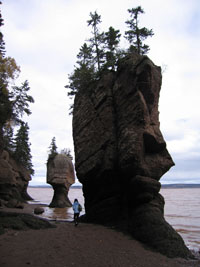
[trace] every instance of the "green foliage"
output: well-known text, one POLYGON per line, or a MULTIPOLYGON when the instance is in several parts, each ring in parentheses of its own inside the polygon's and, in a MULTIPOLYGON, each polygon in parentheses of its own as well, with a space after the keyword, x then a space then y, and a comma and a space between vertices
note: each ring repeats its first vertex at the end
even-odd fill
MULTIPOLYGON (((117 49, 120 39, 121 34, 119 34, 119 30, 115 30, 114 28, 110 27, 108 32, 104 33, 99 30, 98 26, 101 22, 101 16, 98 15, 96 11, 94 13, 90 13, 90 20, 87 21, 88 25, 92 27, 92 37, 88 40, 89 44, 85 43, 81 47, 77 56, 77 64, 73 72, 69 77, 69 84, 64 87, 69 89, 68 95, 71 99, 78 91, 90 92, 93 83, 98 80, 101 75, 102 71, 109 69, 114 70, 118 59, 120 57, 120 53, 117 49)), ((73 111, 73 104, 71 108, 73 111)))
POLYGON ((71 154, 71 150, 67 148, 65 148, 61 150, 61 154, 67 155, 72 161, 73 159, 73 158, 71 154))
POLYGON ((74 71, 69 77, 70 82, 68 86, 67 84, 65 87, 70 89, 71 91, 67 95, 71 97, 76 94, 77 91, 87 89, 89 84, 94 78, 95 73, 94 68, 92 53, 92 49, 85 42, 84 44, 80 49, 79 53, 77 56, 78 60, 77 62, 78 66, 76 66, 74 71))
MULTIPOLYGON (((130 30, 125 32, 125 37, 128 41, 130 45, 128 50, 123 49, 119 48, 120 40, 121 35, 119 30, 115 30, 113 27, 109 27, 108 31, 104 33, 100 31, 99 26, 101 22, 101 16, 95 11, 94 13, 90 12, 90 18, 87 22, 88 26, 92 26, 92 37, 87 41, 88 43, 84 43, 79 52, 77 56, 77 64, 74 69, 71 75, 69 75, 69 84, 64 87, 69 89, 68 95, 71 99, 77 92, 81 91, 87 92, 89 95, 97 80, 101 77, 104 72, 113 71, 117 70, 117 62, 126 55, 130 53, 146 54, 149 50, 149 46, 142 43, 146 38, 153 35, 153 31, 146 28, 139 28, 138 24, 139 22, 138 15, 144 13, 143 9, 139 6, 136 8, 128 9, 129 14, 130 12, 131 19, 126 22, 130 30)), ((73 112, 73 104, 70 109, 72 110, 71 115, 73 112)))
POLYGON ((21 125, 19 129, 16 134, 15 139, 15 148, 14 153, 13 155, 16 160, 17 161, 23 165, 30 173, 30 174, 34 174, 33 166, 31 160, 32 158, 30 148, 29 138, 28 134, 29 128, 27 123, 21 123, 21 125))
MULTIPOLYGON (((0 139, 3 139, 3 145, 5 149, 12 153, 16 160, 22 164, 30 173, 30 174, 34 174, 33 166, 31 162, 30 144, 28 141, 28 131, 29 129, 28 124, 23 122, 22 118, 24 114, 30 115, 31 113, 29 106, 29 103, 34 103, 34 98, 27 93, 30 89, 27 79, 21 86, 15 86, 14 83, 20 72, 20 69, 16 62, 14 58, 8 57, 5 56, 5 44, 3 39, 3 35, 0 31, 0 135, 0 139), (13 127, 16 125, 21 125, 14 140, 13 136, 13 127)), ((0 12, 0 27, 3 26, 3 20, 0 12)))
POLYGON ((3 130, 3 139, 4 149, 5 149, 10 152, 13 153, 15 149, 15 147, 13 138, 14 130, 13 132, 13 127, 12 127, 9 125, 4 125, 3 130))
MULTIPOLYGON (((20 71, 20 69, 17 65, 14 59, 10 57, 5 57, 5 43, 3 39, 3 35, 1 31, 0 32, 0 129, 6 122, 6 121, 10 119, 12 112, 12 106, 10 101, 9 90, 9 82, 14 80, 18 75, 20 71)), ((3 25, 3 21, 1 13, 0 14, 0 27, 4 26, 3 25)))
POLYGON ((151 28, 151 31, 144 27, 140 29, 138 25, 139 23, 138 15, 144 13, 144 10, 140 7, 142 6, 138 6, 137 8, 128 9, 128 11, 130 14, 131 19, 126 21, 126 23, 130 29, 131 30, 126 31, 125 34, 125 38, 129 41, 130 45, 129 51, 131 52, 135 52, 142 55, 146 54, 149 50, 149 46, 142 43, 148 37, 153 35, 154 34, 151 28))
POLYGON ((101 69, 101 66, 104 62, 104 51, 103 47, 104 41, 104 34, 103 32, 101 33, 97 25, 101 23, 101 16, 97 14, 96 10, 94 13, 90 12, 90 19, 86 22, 89 24, 87 25, 92 27, 92 36, 89 40, 90 42, 90 46, 93 50, 94 55, 94 61, 97 65, 97 69, 98 73, 101 69))
POLYGON ((80 59, 76 62, 79 64, 83 64, 87 66, 89 68, 93 66, 94 64, 93 56, 92 53, 92 49, 91 47, 86 44, 88 43, 84 43, 82 47, 81 47, 78 56, 77 54, 77 58, 80 59))
POLYGON ((0 125, 2 125, 5 123, 11 118, 12 114, 12 103, 10 99, 9 84, 9 83, 14 81, 18 75, 20 71, 20 69, 17 65, 14 59, 9 57, 4 57, 0 52, 0 125))
POLYGON ((12 90, 10 93, 10 100, 12 104, 12 115, 11 120, 12 120, 17 124, 21 123, 22 122, 21 118, 23 117, 24 113, 28 115, 32 114, 31 113, 29 106, 29 103, 34 103, 34 101, 33 97, 27 94, 27 93, 30 89, 28 81, 27 80, 20 86, 14 86, 13 85, 12 90))
MULTIPOLYGON (((20 72, 20 69, 16 62, 14 58, 9 57, 5 57, 5 44, 3 40, 3 35, 4 34, 0 33, 0 128, 4 127, 5 124, 9 124, 9 121, 13 121, 16 125, 22 122, 21 118, 25 112, 29 116, 31 113, 29 107, 29 103, 33 103, 34 101, 32 97, 27 94, 30 88, 27 81, 24 82, 21 87, 15 86, 10 86, 10 83, 14 84, 15 79, 17 78, 20 72)), ((3 19, 0 13, 0 27, 3 26, 3 19)))
POLYGON ((57 149, 56 143, 56 139, 57 138, 53 137, 51 143, 49 147, 49 151, 48 160, 52 159, 58 154, 57 149))
POLYGON ((108 31, 108 32, 105 33, 104 39, 106 52, 105 51, 106 63, 105 65, 107 69, 112 68, 110 69, 115 70, 116 63, 120 56, 120 52, 117 50, 120 40, 121 35, 119 30, 116 30, 112 27, 110 27, 108 31))

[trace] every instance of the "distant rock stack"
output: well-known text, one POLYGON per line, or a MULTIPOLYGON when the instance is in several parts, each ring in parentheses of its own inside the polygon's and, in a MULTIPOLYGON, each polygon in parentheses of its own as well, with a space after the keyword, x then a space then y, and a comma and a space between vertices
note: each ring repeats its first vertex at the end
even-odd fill
POLYGON ((164 220, 164 199, 159 193, 161 185, 159 179, 175 164, 166 148, 166 144, 160 131, 159 114, 158 110, 159 94, 161 86, 161 69, 157 66, 146 56, 132 54, 119 61, 117 73, 111 72, 104 75, 93 88, 89 88, 88 92, 78 92, 75 98, 73 116, 73 134, 75 149, 75 166, 78 179, 83 185, 83 190, 85 201, 86 220, 91 222, 104 223, 109 223, 129 232, 137 239, 164 254, 170 257, 187 257, 192 255, 185 245, 182 239, 170 225, 164 220))
POLYGON ((23 207, 23 203, 27 201, 32 199, 27 192, 27 190, 28 184, 31 179, 30 173, 20 164, 15 161, 6 150, 1 150, 0 153, 0 206, 6 206, 12 208, 21 208, 23 207))
POLYGON ((75 177, 73 165, 71 160, 67 155, 63 154, 57 154, 54 158, 50 158, 48 161, 47 166, 47 183, 48 183, 53 186, 54 192, 53 198, 49 206, 52 207, 57 207, 61 208, 66 207, 71 207, 72 205, 68 197, 68 192, 70 187, 75 181, 75 177))

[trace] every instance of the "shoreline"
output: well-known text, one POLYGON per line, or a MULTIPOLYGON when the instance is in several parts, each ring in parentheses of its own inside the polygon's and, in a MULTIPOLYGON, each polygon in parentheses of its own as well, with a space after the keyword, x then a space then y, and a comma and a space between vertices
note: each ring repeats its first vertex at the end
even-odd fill
MULTIPOLYGON (((200 184, 194 184, 196 183, 190 184, 179 183, 169 184, 162 184, 161 182, 161 188, 179 188, 177 189, 184 188, 200 188, 200 184)), ((53 189, 51 185, 45 184, 41 185, 29 185, 28 188, 51 188, 53 189)), ((75 186, 71 185, 70 188, 71 189, 82 189, 82 185, 81 184, 79 185, 73 185, 75 186)))
MULTIPOLYGON (((138 267, 163 266, 169 267, 200 266, 200 260, 186 260, 179 258, 170 259, 165 256, 146 248, 143 244, 127 236, 122 233, 107 227, 101 225, 81 223, 75 228, 73 223, 69 221, 63 221, 55 220, 53 221, 47 220, 57 227, 51 228, 35 230, 31 229, 25 230, 19 230, 7 229, 5 234, 0 235, 0 243, 2 254, 0 261, 0 266, 27 266, 27 264, 43 267, 48 265, 50 267, 64 266, 91 267, 95 266, 104 267, 110 266, 117 267, 137 266, 138 267)), ((18 209, 2 208, 0 211, 30 214, 40 218, 42 218, 38 215, 33 215, 34 208, 44 206, 43 204, 32 204, 26 203, 23 209, 18 209)))

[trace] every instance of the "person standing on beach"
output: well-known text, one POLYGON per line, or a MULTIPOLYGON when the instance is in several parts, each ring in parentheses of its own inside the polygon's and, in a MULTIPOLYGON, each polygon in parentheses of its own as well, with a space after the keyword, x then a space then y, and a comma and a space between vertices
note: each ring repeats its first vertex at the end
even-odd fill
POLYGON ((72 206, 73 207, 74 215, 74 222, 76 227, 78 225, 78 221, 81 210, 82 212, 82 207, 80 203, 79 203, 77 199, 74 199, 74 202, 72 206))

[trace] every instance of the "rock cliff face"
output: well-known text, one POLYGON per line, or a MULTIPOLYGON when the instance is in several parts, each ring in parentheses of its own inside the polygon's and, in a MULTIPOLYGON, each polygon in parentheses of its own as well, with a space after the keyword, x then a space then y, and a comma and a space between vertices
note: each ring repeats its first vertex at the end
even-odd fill
POLYGON ((166 255, 172 257, 180 256, 185 257, 191 256, 182 239, 170 225, 164 220, 164 199, 159 193, 161 185, 159 180, 174 164, 172 159, 166 148, 166 144, 160 131, 158 104, 162 78, 160 67, 155 66, 148 57, 133 54, 121 60, 116 73, 111 72, 103 76, 99 82, 92 89, 92 93, 80 92, 76 94, 74 105, 73 122, 73 134, 75 149, 75 157, 77 177, 83 185, 83 191, 85 199, 86 220, 91 222, 110 223, 130 232, 134 237, 166 255))
POLYGON ((69 187, 75 182, 75 178, 73 165, 71 159, 67 156, 63 154, 58 154, 53 158, 48 160, 47 167, 47 183, 51 184, 54 190, 54 195, 52 200, 50 204, 50 207, 69 207, 72 205, 69 199, 68 200, 68 195, 69 187))
POLYGON ((27 191, 28 183, 31 179, 29 172, 22 166, 15 161, 9 154, 7 151, 1 149, 0 154, 0 206, 15 207, 22 207, 22 203, 26 201, 27 200, 31 200, 32 198, 28 195, 27 191))

